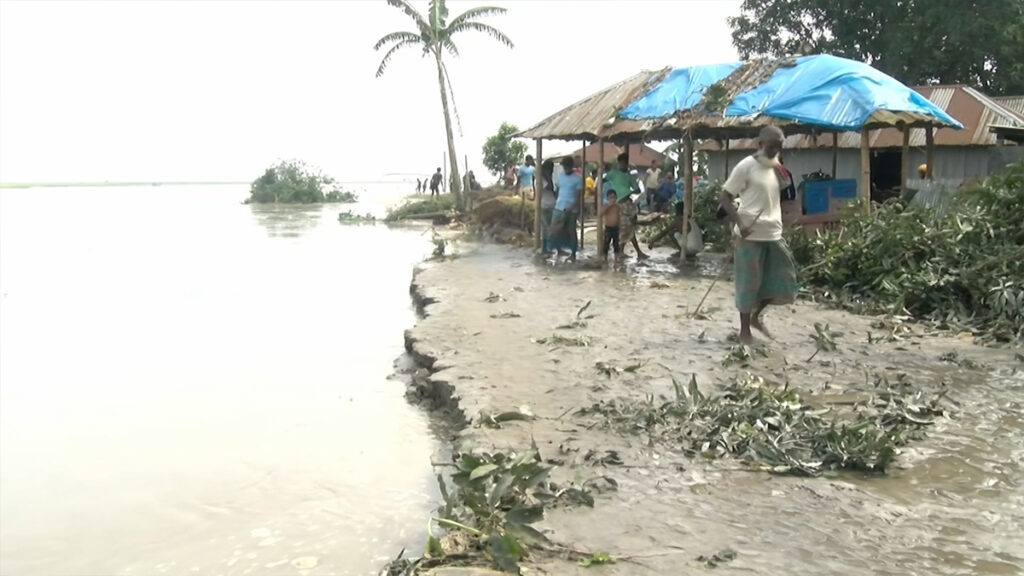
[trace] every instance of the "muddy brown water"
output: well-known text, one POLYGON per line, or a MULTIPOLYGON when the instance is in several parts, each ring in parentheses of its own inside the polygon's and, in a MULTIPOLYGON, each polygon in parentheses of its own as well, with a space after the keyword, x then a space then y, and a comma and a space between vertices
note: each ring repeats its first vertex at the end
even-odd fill
MULTIPOLYGON (((1024 574, 1024 367, 1010 351, 982 348, 950 335, 929 336, 923 327, 897 342, 868 343, 872 319, 804 303, 773 309, 767 319, 777 335, 768 357, 745 368, 722 367, 734 321, 731 281, 720 282, 704 305, 711 318, 703 321, 686 318, 719 269, 715 264, 700 274, 683 272, 660 251, 649 265, 630 264, 625 272, 536 263, 526 251, 467 244, 461 257, 428 267, 414 280, 420 293, 436 302, 411 333, 417 350, 438 360, 433 379, 451 384, 467 417, 528 406, 540 419, 495 430, 471 426, 462 432, 461 444, 470 449, 521 450, 535 438, 543 455, 566 459, 563 478, 609 473, 619 482, 620 491, 599 497, 594 509, 550 510, 542 526, 553 539, 586 549, 637 556, 639 561, 601 568, 615 574, 697 574, 707 570, 693 559, 731 546, 738 558, 716 568, 720 573, 795 574, 1024 574), (773 476, 746 469, 733 459, 706 462, 683 457, 671 446, 591 428, 566 412, 601 400, 671 394, 671 376, 686 380, 693 373, 706 391, 746 370, 774 381, 786 381, 810 394, 870 393, 864 371, 892 376, 902 373, 922 389, 933 391, 948 381, 947 415, 926 430, 926 437, 903 449, 891 471, 882 477, 845 473, 810 479, 773 476), (534 340, 549 335, 587 301, 594 318, 580 331, 595 340, 590 348, 544 347, 534 340), (816 321, 842 332, 838 350, 806 363, 816 347, 809 336, 816 321), (599 359, 623 366, 634 359, 648 360, 636 376, 599 377, 593 367, 599 359), (617 450, 627 466, 592 467, 579 458, 589 450, 617 450), (950 350, 983 365, 979 370, 938 361, 950 350), (519 318, 494 319, 498 311, 516 312, 519 318), (491 292, 503 296, 498 302, 484 300, 491 292)), ((551 574, 587 573, 578 567, 549 559, 540 563, 551 574)))
POLYGON ((379 203, 407 192, 378 187, 363 195, 379 204, 313 207, 242 206, 246 187, 149 187, 0 190, 0 549, 0 571, 6 576, 112 574, 300 574, 372 575, 402 548, 420 549, 425 533, 425 519, 438 497, 430 461, 436 446, 426 414, 405 401, 403 383, 388 379, 402 350, 402 332, 416 321, 407 293, 411 270, 433 247, 421 231, 339 225, 338 210, 381 211, 379 203))

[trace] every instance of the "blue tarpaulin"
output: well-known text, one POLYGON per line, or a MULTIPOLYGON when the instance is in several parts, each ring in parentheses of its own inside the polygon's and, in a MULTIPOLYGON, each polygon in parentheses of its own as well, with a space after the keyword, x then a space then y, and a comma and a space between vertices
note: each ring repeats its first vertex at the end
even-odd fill
MULTIPOLYGON (((725 108, 724 116, 728 118, 767 117, 813 125, 836 131, 855 131, 889 113, 919 120, 928 119, 953 127, 962 128, 961 124, 921 95, 893 78, 864 63, 827 55, 796 57, 794 66, 780 66, 767 81, 739 93, 725 108)), ((719 66, 704 66, 674 70, 657 86, 643 97, 626 107, 620 114, 622 118, 632 120, 663 119, 688 110, 699 103, 704 92, 709 86, 725 78, 740 65, 728 64, 719 66)))
POLYGON ((623 118, 632 119, 667 118, 683 110, 688 110, 700 102, 706 89, 712 85, 728 77, 743 64, 738 62, 728 64, 699 66, 677 69, 670 72, 663 81, 651 91, 633 103, 621 113, 623 118))

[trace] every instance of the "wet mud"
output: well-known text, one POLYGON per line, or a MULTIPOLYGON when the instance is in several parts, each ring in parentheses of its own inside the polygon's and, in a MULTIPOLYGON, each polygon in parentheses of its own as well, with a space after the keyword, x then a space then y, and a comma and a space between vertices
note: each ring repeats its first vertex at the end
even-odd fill
MULTIPOLYGON (((554 541, 588 551, 630 556, 631 560, 599 568, 606 574, 698 574, 710 569, 705 559, 724 549, 735 551, 735 557, 716 565, 723 574, 1018 574, 1024 571, 1024 369, 1015 351, 976 346, 968 336, 936 333, 924 327, 851 314, 805 302, 770 309, 765 320, 776 338, 745 364, 722 364, 734 346, 735 324, 732 283, 713 259, 694 269, 682 267, 657 250, 651 261, 616 270, 539 263, 527 250, 475 244, 454 259, 424 263, 415 275, 410 290, 422 318, 406 335, 406 347, 420 366, 411 380, 410 396, 459 413, 464 424, 452 437, 456 451, 511 451, 527 449, 534 440, 543 457, 563 461, 555 476, 565 479, 610 475, 620 488, 598 496, 593 508, 550 509, 538 527, 554 541), (888 474, 832 473, 815 479, 772 475, 730 458, 707 460, 683 456, 681 448, 592 426, 573 412, 603 400, 671 396, 673 378, 685 383, 694 375, 701 390, 710 392, 748 372, 795 388, 826 403, 870 395, 873 375, 901 376, 927 392, 947 385, 946 415, 926 430, 926 437, 903 448, 888 474), (538 417, 531 422, 510 422, 497 429, 477 425, 482 415, 527 409, 538 417), (836 351, 817 351, 814 323, 826 324, 838 335, 836 351), (588 347, 537 343, 555 334, 587 340, 588 347), (600 362, 618 367, 643 363, 639 370, 607 374, 594 367, 600 362), (603 464, 587 454, 617 452, 622 464, 603 464), (586 325, 562 330, 588 302, 586 325), (718 276, 696 319, 691 313, 718 276)), ((551 574, 592 573, 568 560, 542 556, 526 566, 551 574)))

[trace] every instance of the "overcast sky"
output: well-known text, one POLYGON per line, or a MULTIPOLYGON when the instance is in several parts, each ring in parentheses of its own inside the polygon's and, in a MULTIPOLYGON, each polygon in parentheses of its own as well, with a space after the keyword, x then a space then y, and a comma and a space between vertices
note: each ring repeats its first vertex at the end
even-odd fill
MULTIPOLYGON (((300 158, 343 180, 377 179, 388 173, 429 173, 441 163, 446 147, 435 68, 413 48, 397 55, 382 78, 374 78, 381 54, 371 50, 378 37, 395 30, 412 30, 411 19, 381 0, 261 1, 117 1, 113 2, 0 0, 0 182, 179 180, 251 180, 277 158, 300 158)), ((507 15, 487 19, 516 42, 513 51, 472 32, 457 41, 462 57, 449 63, 464 134, 457 142, 458 156, 469 155, 470 167, 481 176, 480 147, 504 120, 526 127, 597 90, 644 69, 735 61, 726 17, 738 13, 739 0, 496 0, 467 2, 449 1, 452 17, 470 7, 487 4, 507 7, 507 15)), ((413 0, 414 5, 425 11, 426 0, 413 0)), ((549 144, 548 150, 565 149, 565 145, 549 144)))

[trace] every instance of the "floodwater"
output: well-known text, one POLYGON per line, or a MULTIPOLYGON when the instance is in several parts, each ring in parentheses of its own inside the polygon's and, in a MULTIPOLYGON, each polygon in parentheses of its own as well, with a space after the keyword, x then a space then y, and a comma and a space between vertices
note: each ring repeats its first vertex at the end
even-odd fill
POLYGON ((286 207, 241 205, 245 186, 70 188, 0 190, 0 572, 9 576, 55 574, 375 574, 388 555, 423 545, 425 520, 438 498, 429 460, 436 446, 425 414, 405 401, 403 384, 387 379, 402 350, 402 332, 416 321, 407 295, 412 266, 432 250, 422 231, 339 224, 338 211, 375 212, 408 190, 380 185, 362 193, 369 201, 358 206, 286 207))

